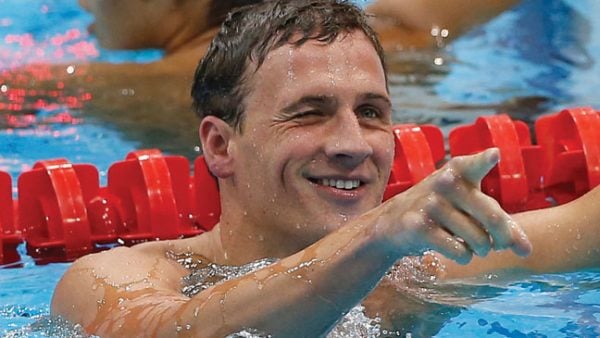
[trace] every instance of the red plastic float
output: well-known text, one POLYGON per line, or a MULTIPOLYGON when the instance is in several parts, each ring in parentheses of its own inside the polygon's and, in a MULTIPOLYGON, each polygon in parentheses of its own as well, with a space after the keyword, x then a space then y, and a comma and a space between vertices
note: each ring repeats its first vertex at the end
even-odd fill
POLYGON ((64 159, 39 161, 34 165, 33 170, 23 173, 18 181, 19 222, 28 250, 28 254, 41 261, 72 260, 82 255, 92 252, 93 246, 85 201, 87 197, 95 196, 99 188, 97 170, 93 166, 84 164, 73 165, 64 159))
POLYGON ((560 204, 567 202, 580 196, 600 183, 600 114, 596 111, 589 107, 565 109, 557 114, 540 117, 536 122, 535 127, 538 143, 543 150, 545 159, 544 185, 548 187, 549 193, 560 204))
MULTIPOLYGON (((18 180, 18 198, 13 201, 11 177, 0 171, 0 264, 19 262, 17 247, 22 239, 26 242, 28 254, 40 264, 57 261, 71 261, 82 255, 119 244, 129 245, 142 241, 192 236, 212 228, 218 221, 221 212, 217 181, 210 173, 202 155, 194 163, 194 175, 190 176, 190 162, 182 156, 164 156, 156 149, 131 152, 125 160, 113 164, 108 171, 107 187, 100 187, 98 170, 91 165, 70 163, 64 159, 40 161, 29 171, 22 173, 18 180)), ((532 145, 527 125, 503 115, 479 117, 472 125, 455 128, 449 134, 450 156, 475 153, 490 147, 498 147, 502 156, 499 165, 482 181, 482 189, 496 199, 509 211, 530 210, 568 202, 600 184, 600 115, 591 108, 571 108, 556 114, 540 117, 536 122, 537 145, 532 145)), ((433 172, 445 155, 443 135, 436 126, 407 124, 394 126, 395 156, 389 183, 384 195, 385 200, 409 188, 433 172)))
POLYGON ((189 162, 184 156, 163 156, 160 151, 151 149, 138 151, 130 153, 125 161, 116 163, 108 170, 108 195, 107 200, 118 206, 117 210, 121 221, 117 223, 117 235, 127 244, 143 241, 158 239, 170 239, 198 234, 202 231, 195 226, 192 213, 189 170, 189 162))
POLYGON ((450 155, 455 156, 473 154, 492 147, 498 147, 500 154, 500 160, 497 166, 482 180, 482 190, 499 201, 507 211, 512 212, 548 207, 552 204, 547 200, 541 191, 542 185, 542 155, 540 146, 532 146, 527 125, 520 121, 514 121, 506 114, 479 117, 472 125, 458 127, 452 130, 449 135, 450 155))
POLYGON ((406 124, 402 125, 398 125, 393 128, 395 144, 395 152, 394 161, 389 181, 386 189, 384 193, 384 201, 395 195, 409 188, 423 179, 436 170, 436 164, 443 159, 445 155, 443 135, 440 129, 433 125, 424 125, 418 126, 414 124, 406 124))

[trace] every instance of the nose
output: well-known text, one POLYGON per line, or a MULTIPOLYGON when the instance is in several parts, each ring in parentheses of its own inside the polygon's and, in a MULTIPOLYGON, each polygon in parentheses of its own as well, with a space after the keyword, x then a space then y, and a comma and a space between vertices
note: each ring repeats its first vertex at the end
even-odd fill
POLYGON ((332 121, 332 125, 326 138, 324 150, 328 159, 344 169, 353 169, 363 162, 373 153, 373 149, 366 139, 364 134, 365 130, 361 127, 357 117, 352 110, 337 115, 332 121))

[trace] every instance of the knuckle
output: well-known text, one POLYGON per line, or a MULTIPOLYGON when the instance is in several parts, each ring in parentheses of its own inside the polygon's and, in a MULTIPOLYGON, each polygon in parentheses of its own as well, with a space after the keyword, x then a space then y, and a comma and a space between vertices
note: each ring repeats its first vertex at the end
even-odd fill
POLYGON ((502 228, 505 224, 504 218, 498 213, 494 212, 487 215, 487 219, 486 222, 491 231, 497 230, 502 228))
POLYGON ((439 212, 442 207, 442 205, 441 198, 439 197, 435 194, 430 194, 427 198, 424 205, 424 211, 428 214, 434 214, 439 212))
POLYGON ((446 169, 441 171, 436 177, 433 183, 433 189, 438 192, 445 193, 457 188, 458 178, 454 171, 449 168, 446 169))
POLYGON ((464 156, 458 156, 451 158, 448 162, 448 166, 454 169, 460 168, 460 167, 464 166, 467 159, 467 157, 463 155, 464 156))
POLYGON ((423 231, 429 223, 425 215, 421 212, 410 211, 403 215, 401 220, 404 230, 409 231, 415 232, 419 232, 423 231))

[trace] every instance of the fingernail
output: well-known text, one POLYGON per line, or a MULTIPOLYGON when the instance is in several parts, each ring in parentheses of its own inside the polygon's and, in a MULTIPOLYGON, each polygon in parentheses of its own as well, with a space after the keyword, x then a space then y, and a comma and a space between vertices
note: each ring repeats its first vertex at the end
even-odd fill
POLYGON ((489 163, 497 163, 500 159, 500 153, 498 149, 499 148, 491 148, 486 151, 486 158, 489 163))

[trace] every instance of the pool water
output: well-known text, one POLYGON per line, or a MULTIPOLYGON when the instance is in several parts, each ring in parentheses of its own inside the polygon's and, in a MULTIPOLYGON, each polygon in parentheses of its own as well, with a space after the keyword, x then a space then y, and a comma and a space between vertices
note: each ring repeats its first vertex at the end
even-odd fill
MULTIPOLYGON (((600 67, 596 59, 600 52, 600 2, 592 0, 524 0, 521 5, 447 46, 442 40, 440 48, 424 52, 406 51, 389 54, 390 83, 394 106, 394 120, 398 122, 436 123, 446 132, 457 125, 472 122, 477 116, 505 112, 516 118, 531 122, 542 114, 554 112, 564 107, 586 105, 600 109, 600 67)), ((417 291, 423 303, 433 304, 434 312, 415 319, 410 331, 415 336, 456 337, 589 337, 600 336, 600 271, 590 270, 571 273, 533 276, 517 283, 504 283, 491 276, 483 280, 467 282, 433 290, 426 285, 417 291)), ((20 172, 32 167, 37 160, 61 157, 76 163, 90 163, 99 168, 103 180, 110 164, 122 159, 129 151, 160 144, 160 134, 141 137, 130 130, 121 129, 88 115, 82 102, 68 102, 25 112, 0 110, 0 170, 9 172, 15 181, 20 172)), ((160 51, 120 52, 102 50, 85 31, 92 18, 79 9, 75 0, 0 0, 0 70, 40 62, 62 63, 93 61, 122 62, 126 61, 149 62, 161 56, 160 51)), ((71 335, 52 332, 53 325, 29 326, 47 318, 52 290, 69 264, 35 265, 20 247, 24 263, 21 268, 0 269, 0 335, 17 337, 71 335)), ((194 145, 171 142, 167 152, 194 156, 194 145)))

